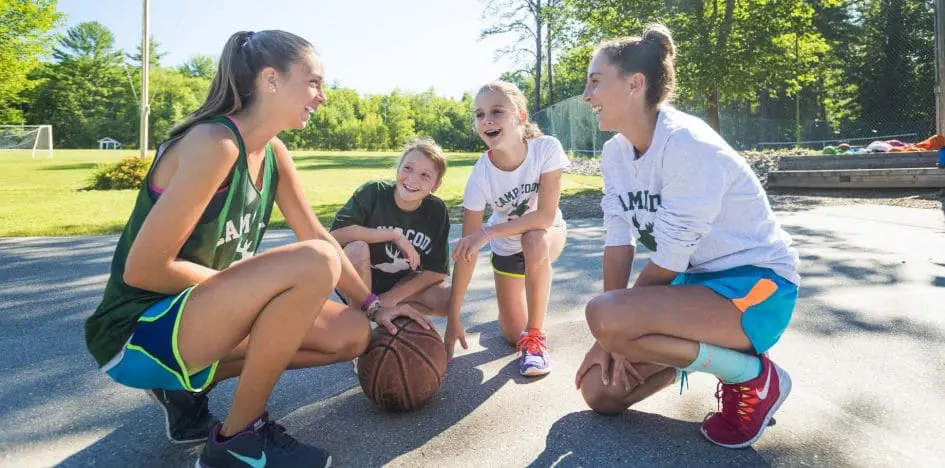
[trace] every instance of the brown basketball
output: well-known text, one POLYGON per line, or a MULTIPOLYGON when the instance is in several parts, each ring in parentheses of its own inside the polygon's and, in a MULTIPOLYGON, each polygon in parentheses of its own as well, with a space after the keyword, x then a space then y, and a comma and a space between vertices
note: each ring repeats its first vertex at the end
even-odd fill
POLYGON ((360 384, 365 395, 382 409, 395 412, 409 411, 422 405, 429 401, 439 387, 446 368, 446 356, 443 342, 435 330, 424 330, 421 325, 406 317, 398 317, 392 322, 399 330, 392 336, 384 326, 376 327, 368 348, 358 361, 358 372, 360 384))

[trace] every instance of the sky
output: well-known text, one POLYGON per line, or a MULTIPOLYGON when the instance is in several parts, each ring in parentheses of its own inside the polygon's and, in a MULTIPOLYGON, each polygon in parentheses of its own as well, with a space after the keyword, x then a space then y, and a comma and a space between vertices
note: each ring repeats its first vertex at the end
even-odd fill
MULTIPOLYGON (((386 94, 396 88, 410 92, 421 92, 433 88, 438 95, 458 98, 466 91, 474 92, 481 85, 514 68, 507 59, 496 60, 494 51, 508 44, 512 37, 494 37, 479 41, 480 30, 488 25, 482 18, 483 4, 478 0, 153 0, 150 5, 150 34, 166 54, 161 65, 174 66, 195 55, 208 55, 217 59, 228 37, 238 30, 282 29, 299 35, 313 43, 325 61, 326 81, 355 89, 362 94, 386 94)), ((114 33, 117 47, 129 52, 134 52, 141 38, 143 1, 139 0, 58 0, 58 10, 66 15, 59 32, 84 21, 98 21, 114 33)))

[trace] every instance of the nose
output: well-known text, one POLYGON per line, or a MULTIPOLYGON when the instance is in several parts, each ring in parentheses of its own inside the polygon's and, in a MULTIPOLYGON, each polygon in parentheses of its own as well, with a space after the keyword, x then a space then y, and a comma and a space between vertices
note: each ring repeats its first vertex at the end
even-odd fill
POLYGON ((586 103, 590 103, 591 98, 588 85, 586 86, 582 94, 582 100, 586 103))

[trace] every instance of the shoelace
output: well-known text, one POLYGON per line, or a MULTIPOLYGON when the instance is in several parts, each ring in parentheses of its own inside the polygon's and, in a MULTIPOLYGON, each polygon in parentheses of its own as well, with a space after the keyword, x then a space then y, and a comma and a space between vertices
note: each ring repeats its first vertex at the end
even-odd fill
POLYGON ((723 384, 720 380, 718 384, 715 396, 717 400, 722 419, 734 428, 742 430, 746 429, 747 423, 751 421, 752 415, 755 411, 751 397, 752 389, 738 384, 731 385, 723 384))
POLYGON ((261 430, 264 435, 264 440, 270 442, 276 447, 288 452, 292 450, 298 443, 298 441, 286 433, 286 427, 272 421, 267 421, 261 430))
POLYGON ((530 354, 539 354, 547 348, 541 335, 537 335, 528 334, 520 338, 517 344, 517 347, 520 351, 524 349, 530 354))

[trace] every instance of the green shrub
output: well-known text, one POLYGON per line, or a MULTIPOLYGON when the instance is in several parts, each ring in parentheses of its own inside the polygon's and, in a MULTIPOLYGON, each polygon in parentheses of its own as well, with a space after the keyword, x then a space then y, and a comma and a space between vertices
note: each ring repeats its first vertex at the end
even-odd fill
POLYGON ((89 190, 115 190, 138 189, 141 185, 145 178, 152 162, 153 158, 127 157, 115 163, 101 165, 92 176, 90 182, 89 190))

